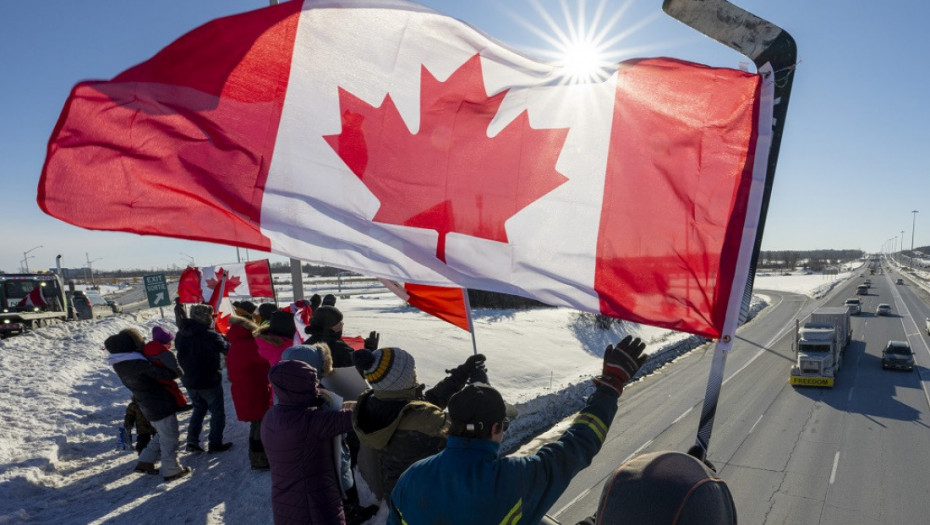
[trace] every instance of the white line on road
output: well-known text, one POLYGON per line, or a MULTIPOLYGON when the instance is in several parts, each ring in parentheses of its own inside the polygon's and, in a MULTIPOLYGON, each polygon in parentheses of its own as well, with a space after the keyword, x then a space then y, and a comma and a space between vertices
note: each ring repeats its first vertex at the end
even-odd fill
POLYGON ((682 414, 672 422, 672 425, 676 424, 686 417, 692 410, 695 407, 690 407, 682 414))
MULTIPOLYGON (((594 489, 596 487, 591 487, 586 489, 550 516, 557 517, 563 513, 568 508, 575 504, 594 489)), ((639 447, 622 462, 625 464, 640 453, 644 449, 651 445, 654 441, 652 438, 639 447)))
POLYGON ((751 434, 762 419, 764 415, 765 414, 761 415, 760 415, 756 422, 753 424, 748 433, 751 434))
POLYGON ((830 477, 829 482, 831 485, 835 482, 836 473, 840 456, 840 452, 838 450, 835 455, 830 477))

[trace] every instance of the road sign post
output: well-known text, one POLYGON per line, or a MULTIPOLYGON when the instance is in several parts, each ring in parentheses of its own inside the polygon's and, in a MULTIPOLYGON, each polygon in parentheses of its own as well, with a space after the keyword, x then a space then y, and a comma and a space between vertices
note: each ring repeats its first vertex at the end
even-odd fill
MULTIPOLYGON (((148 303, 150 307, 162 307, 171 305, 171 300, 167 285, 165 274, 153 274, 143 276, 148 303)), ((160 310, 163 318, 164 316, 163 310, 160 310)))

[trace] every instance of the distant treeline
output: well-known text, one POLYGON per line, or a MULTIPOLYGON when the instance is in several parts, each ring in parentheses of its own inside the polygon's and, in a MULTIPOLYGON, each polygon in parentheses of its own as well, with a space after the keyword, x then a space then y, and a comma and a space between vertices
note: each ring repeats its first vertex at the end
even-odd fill
POLYGON ((815 271, 821 271, 826 268, 837 266, 864 258, 865 253, 861 250, 844 250, 822 249, 803 251, 792 250, 770 251, 761 251, 757 265, 758 269, 791 269, 802 267, 815 271))

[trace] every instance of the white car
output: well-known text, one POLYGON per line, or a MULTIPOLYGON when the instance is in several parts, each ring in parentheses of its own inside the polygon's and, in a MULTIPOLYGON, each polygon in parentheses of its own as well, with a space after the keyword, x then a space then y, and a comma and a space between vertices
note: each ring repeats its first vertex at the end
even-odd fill
POLYGON ((851 316, 852 315, 857 315, 861 313, 861 301, 857 298, 850 298, 845 301, 845 305, 851 316))
POLYGON ((887 316, 892 314, 892 312, 890 304, 884 303, 879 303, 876 309, 876 316, 887 316))

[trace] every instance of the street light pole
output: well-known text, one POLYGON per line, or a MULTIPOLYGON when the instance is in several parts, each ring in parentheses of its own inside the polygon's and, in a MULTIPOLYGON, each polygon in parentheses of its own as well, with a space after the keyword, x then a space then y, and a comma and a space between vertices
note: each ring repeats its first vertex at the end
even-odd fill
POLYGON ((916 214, 920 212, 917 210, 913 210, 911 213, 913 214, 912 231, 912 238, 911 249, 913 252, 914 248, 914 235, 916 223, 916 214))
POLYGON ((41 245, 35 247, 24 252, 24 263, 25 273, 29 273, 28 260, 29 256, 27 255, 31 252, 35 250, 44 247, 41 245))
MULTIPOLYGON (((92 263, 102 259, 103 258, 97 258, 93 260, 89 260, 89 253, 85 252, 87 262, 88 270, 90 274, 90 279, 92 289, 96 286, 92 268, 92 263)), ((86 275, 85 278, 87 280, 86 275)))

